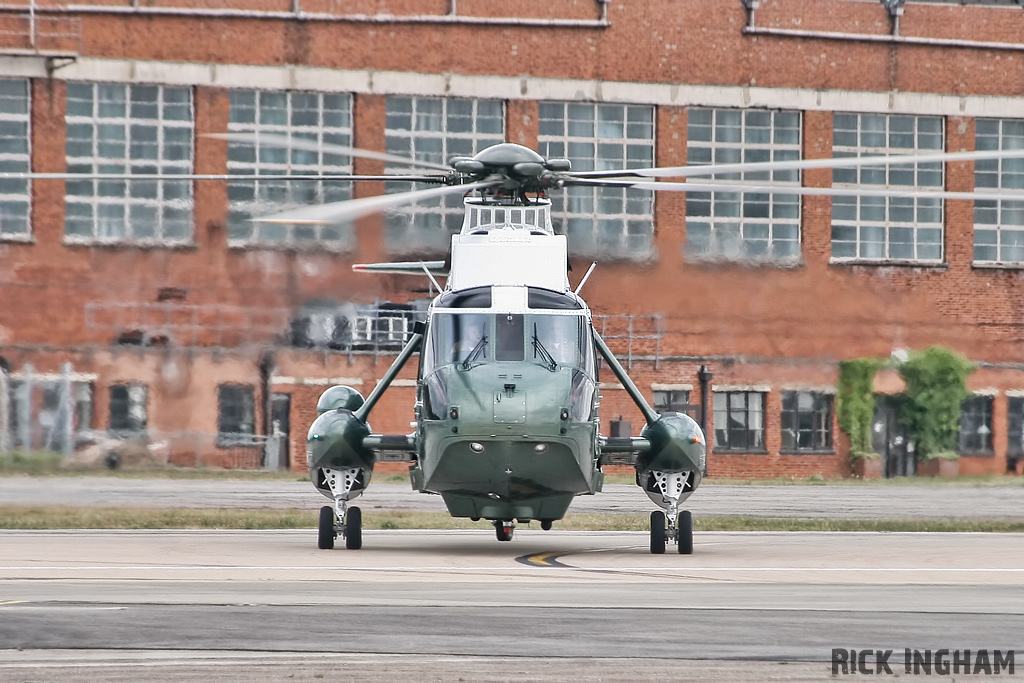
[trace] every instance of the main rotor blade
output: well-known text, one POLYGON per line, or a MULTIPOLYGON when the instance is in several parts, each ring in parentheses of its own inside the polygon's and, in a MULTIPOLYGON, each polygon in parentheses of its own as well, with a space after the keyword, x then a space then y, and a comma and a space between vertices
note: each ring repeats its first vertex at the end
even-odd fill
POLYGON ((349 221, 394 207, 419 201, 456 193, 467 193, 473 190, 500 185, 502 180, 491 180, 472 183, 370 197, 306 207, 294 210, 252 219, 257 222, 284 224, 329 224, 349 221))
POLYGON ((352 265, 352 270, 356 272, 379 273, 394 273, 409 274, 421 273, 425 268, 432 273, 447 274, 445 267, 445 261, 441 260, 435 261, 417 261, 359 264, 352 265))
POLYGON ((389 154, 329 143, 319 143, 315 141, 272 134, 228 133, 224 134, 207 134, 206 137, 252 145, 265 144, 276 147, 371 159, 399 164, 409 167, 426 168, 448 172, 452 171, 450 166, 434 162, 422 161, 389 154))
POLYGON ((212 180, 231 181, 281 180, 288 181, 348 181, 352 182, 367 181, 392 181, 442 183, 446 181, 447 176, 403 175, 297 174, 274 175, 270 174, 189 174, 105 173, 41 173, 0 172, 0 179, 61 180, 104 180, 175 181, 185 180, 190 181, 212 180))
POLYGON ((939 190, 933 190, 880 188, 867 186, 856 188, 837 187, 825 188, 807 187, 792 185, 757 185, 737 183, 718 182, 708 183, 608 180, 572 179, 565 183, 590 186, 609 187, 617 187, 655 191, 698 192, 712 192, 786 194, 817 196, 850 197, 870 196, 900 198, 920 198, 966 200, 1024 201, 1024 193, 974 192, 962 192, 939 190))
POLYGON ((571 172, 567 174, 572 177, 593 179, 638 177, 647 178, 705 176, 719 174, 795 170, 803 170, 917 163, 937 163, 1024 158, 1024 149, 1011 150, 1000 150, 910 155, 842 157, 788 161, 678 166, 620 170, 571 172))

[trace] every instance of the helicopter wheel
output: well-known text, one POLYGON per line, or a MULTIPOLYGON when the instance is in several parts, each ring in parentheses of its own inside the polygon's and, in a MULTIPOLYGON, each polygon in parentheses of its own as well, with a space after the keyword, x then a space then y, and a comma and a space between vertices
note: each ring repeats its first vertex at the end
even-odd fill
POLYGON ((318 549, 333 549, 336 536, 335 516, 334 509, 330 506, 323 506, 320 510, 319 516, 318 539, 318 549))
POLYGON ((542 520, 541 523, 541 528, 546 531, 551 529, 552 528, 553 520, 542 520))
POLYGON ((346 512, 345 517, 344 532, 347 549, 361 549, 361 511, 359 507, 350 507, 346 512))
POLYGON ((514 527, 511 522, 497 520, 495 523, 496 537, 498 541, 511 541, 513 537, 514 527))
POLYGON ((665 513, 659 510, 651 513, 650 518, 650 549, 652 554, 664 554, 666 549, 667 536, 666 531, 666 520, 665 513))
POLYGON ((693 554, 693 520, 691 511, 686 510, 679 513, 677 520, 677 532, 678 554, 693 554))

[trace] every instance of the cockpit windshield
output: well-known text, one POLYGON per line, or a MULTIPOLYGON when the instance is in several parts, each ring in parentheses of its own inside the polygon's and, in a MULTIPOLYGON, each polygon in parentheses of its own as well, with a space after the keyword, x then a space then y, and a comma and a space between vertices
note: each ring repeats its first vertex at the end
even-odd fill
POLYGON ((534 362, 554 370, 560 367, 580 368, 589 375, 593 375, 593 351, 587 323, 583 316, 545 313, 533 314, 490 314, 453 312, 434 314, 425 353, 424 368, 427 373, 440 366, 454 364, 464 369, 481 363, 509 361, 520 361, 534 362))

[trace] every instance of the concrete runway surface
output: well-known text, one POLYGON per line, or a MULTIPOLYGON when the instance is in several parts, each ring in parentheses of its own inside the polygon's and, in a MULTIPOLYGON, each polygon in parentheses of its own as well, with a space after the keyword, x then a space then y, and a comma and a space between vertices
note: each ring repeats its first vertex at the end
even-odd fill
MULTIPOLYGON (((544 681, 652 680, 693 681, 831 680, 831 648, 893 649, 895 670, 902 678, 902 649, 1021 649, 1024 630, 1024 535, 860 533, 696 533, 694 555, 650 555, 646 533, 518 530, 512 543, 500 543, 482 522, 480 531, 365 531, 363 550, 316 550, 315 531, 0 531, 0 682, 193 681, 391 680, 544 681)), ((992 680, 1024 680, 1021 669, 992 680)), ((935 674, 924 680, 952 680, 935 674)))

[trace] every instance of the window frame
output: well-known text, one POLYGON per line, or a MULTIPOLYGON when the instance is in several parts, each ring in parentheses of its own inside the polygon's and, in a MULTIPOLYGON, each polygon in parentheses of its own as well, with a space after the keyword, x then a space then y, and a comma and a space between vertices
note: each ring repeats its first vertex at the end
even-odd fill
POLYGON ((712 397, 713 410, 714 452, 723 452, 767 454, 766 434, 767 426, 766 422, 767 392, 752 390, 715 390, 712 397), (740 412, 744 413, 744 420, 749 424, 751 417, 759 417, 760 426, 737 428, 729 426, 729 416, 740 412), (735 431, 744 431, 748 436, 743 445, 734 445, 731 434, 735 431), (733 401, 743 396, 743 406, 734 408, 733 401), (760 445, 755 444, 759 440, 754 438, 755 445, 750 445, 750 434, 759 435, 760 445), (724 411, 719 405, 719 396, 724 397, 726 405, 724 411), (720 442, 720 436, 724 433, 728 443, 720 442), (759 401, 759 406, 750 406, 752 399, 759 401), (726 427, 721 427, 723 414, 726 427))
MULTIPOLYGON (((830 263, 907 264, 918 266, 936 266, 945 264, 945 207, 942 199, 877 197, 865 194, 854 197, 832 197, 830 263), (909 244, 913 254, 894 254, 909 244), (912 235, 912 241, 896 241, 894 237, 912 235), (935 255, 922 255, 922 250, 938 249, 935 255), (932 235, 938 239, 925 242, 922 235, 932 235), (930 212, 938 217, 933 220, 926 220, 930 212), (853 254, 837 253, 850 249, 852 244, 853 254), (867 252, 880 249, 882 254, 867 252), (880 212, 880 216, 864 218, 880 212)), ((905 155, 919 153, 944 153, 946 146, 945 117, 878 113, 833 112, 833 157, 905 155), (938 146, 922 146, 921 142, 937 138, 938 146), (923 130, 923 122, 933 122, 936 130, 923 130), (912 148, 903 144, 909 135, 914 141, 912 148), (912 124, 910 132, 901 129, 907 121, 912 124), (848 119, 857 122, 853 128, 843 123, 848 119)), ((944 163, 935 162, 926 164, 906 164, 833 169, 832 187, 862 189, 867 186, 882 189, 944 190, 946 176, 944 163), (910 173, 913 182, 894 182, 894 179, 906 179, 910 173)))
POLYGON ((148 429, 148 385, 141 383, 133 382, 112 383, 108 388, 108 433, 115 436, 132 436, 146 433, 148 429), (118 415, 118 423, 123 419, 125 426, 115 426, 115 405, 119 406, 123 401, 124 407, 124 416, 118 415), (114 397, 114 391, 123 389, 125 393, 124 399, 114 397), (142 415, 133 418, 133 408, 142 415), (141 392, 141 402, 137 397, 141 392), (132 396, 134 389, 137 396, 132 396))
POLYGON ((676 412, 685 414, 694 419, 699 411, 699 405, 690 404, 691 390, 685 389, 658 389, 653 391, 652 400, 652 406, 657 413, 662 414, 666 412, 676 412))
MULTIPOLYGON (((21 84, 24 89, 24 111, 5 111, 5 109, 19 109, 17 104, 3 104, 7 100, 17 100, 12 96, 0 94, 0 171, 26 173, 32 171, 32 91, 30 79, 2 78, 0 84, 21 84), (23 142, 23 150, 3 151, 8 147, 23 142), (16 129, 24 126, 24 135, 18 135, 16 129)), ((0 178, 0 241, 29 241, 33 240, 32 227, 32 179, 0 178), (23 228, 11 231, 4 227, 15 222, 23 228), (6 213, 13 209, 20 212, 22 206, 24 211, 24 217, 6 213)))
MULTIPOLYGON (((507 108, 504 100, 488 98, 443 97, 408 95, 387 95, 385 103, 385 144, 387 153, 416 160, 447 164, 452 156, 472 156, 489 147, 506 141, 507 108), (428 128, 430 120, 439 119, 440 128, 428 128), (494 130, 488 123, 500 119, 499 130, 494 130), (461 110, 468 104, 471 112, 467 118, 461 110), (399 108, 399 103, 408 102, 408 111, 399 108), (456 130, 465 126, 468 117, 469 130, 456 130), (483 104, 488 111, 480 113, 483 104)), ((451 236, 460 232, 465 214, 462 194, 453 195, 423 201, 385 212, 384 245, 391 255, 410 254, 422 255, 448 253, 451 236)), ((407 182, 387 181, 386 192, 393 193, 423 188, 407 182)), ((386 174, 407 174, 411 169, 406 165, 390 162, 385 169, 386 174)))
POLYGON ((834 454, 834 411, 835 395, 827 392, 802 390, 787 390, 782 392, 780 418, 781 452, 791 454, 834 454), (798 404, 802 396, 810 396, 812 403, 810 409, 802 410, 798 404), (801 435, 810 433, 811 446, 800 446, 801 435), (809 416, 813 426, 808 429, 802 428, 801 416, 809 416), (791 424, 796 426, 789 433, 791 443, 787 444, 787 426, 791 424), (786 407, 794 398, 796 402, 796 406, 786 407))
MULTIPOLYGON (((65 121, 66 128, 65 157, 68 173, 136 173, 169 176, 192 173, 195 161, 195 112, 193 87, 143 83, 69 82, 65 121), (156 117, 134 117, 132 111, 156 108, 156 117), (75 102, 88 102, 89 113, 77 112, 75 102), (188 115, 178 118, 167 114, 186 108, 188 115), (146 89, 156 89, 152 102, 144 99, 146 89), (154 147, 156 156, 145 157, 143 150, 154 147), (102 156, 104 147, 110 147, 108 156, 102 156), (91 89, 86 100, 85 88, 91 89), (117 100, 118 91, 124 100, 117 100)), ((157 180, 68 180, 65 184, 64 242, 68 244, 136 244, 148 246, 187 246, 194 243, 195 226, 193 181, 168 178, 157 180)))
POLYGON ((222 448, 253 445, 256 434, 256 417, 255 388, 251 385, 236 383, 223 383, 217 385, 217 433, 215 441, 217 446, 222 448), (233 431, 225 429, 225 427, 238 427, 233 431), (239 415, 231 415, 235 411, 239 415), (228 396, 234 392, 235 396, 228 396), (231 404, 236 401, 238 405, 231 404))
MULTIPOLYGON (((691 261, 720 261, 794 265, 802 259, 802 201, 799 194, 780 192, 688 192, 686 200, 686 258, 691 261), (792 236, 784 236, 791 229, 792 236)), ((800 160, 803 156, 803 111, 777 109, 742 109, 695 107, 687 111, 687 161, 691 165, 800 160), (786 140, 786 131, 795 131, 796 141, 786 140), (796 125, 783 125, 787 117, 796 117, 796 125), (757 125, 761 117, 768 117, 767 125, 757 125)), ((800 171, 781 171, 714 174, 711 179, 737 184, 789 186, 799 188, 803 182, 800 171)))
MULTIPOLYGON (((332 144, 350 146, 354 138, 353 121, 353 99, 352 94, 288 90, 232 89, 229 94, 229 133, 255 135, 257 144, 228 142, 227 174, 264 175, 351 175, 353 171, 352 157, 325 152, 325 147, 332 144), (319 147, 316 151, 273 145, 261 146, 258 141, 263 134, 281 136, 291 141, 313 142, 319 147), (284 122, 268 120, 274 110, 283 111, 284 122), (328 108, 328 98, 339 98, 338 107, 328 108), (284 98, 283 107, 274 107, 273 98, 284 98), (303 106, 303 99, 315 99, 315 107, 303 106), (301 121, 311 113, 315 114, 316 122, 301 121), (329 118, 341 119, 335 126, 327 124, 329 118)), ((270 178, 266 180, 248 180, 228 181, 228 246, 238 248, 327 249, 338 253, 355 249, 355 233, 351 223, 322 225, 251 223, 250 218, 312 205, 352 199, 352 183, 343 181, 334 182, 311 180, 276 181, 270 178)))
MULTIPOLYGON (((657 109, 652 105, 641 104, 540 101, 538 105, 538 152, 547 159, 568 158, 574 171, 625 169, 654 167, 657 142, 657 109)), ((567 235, 572 253, 621 260, 648 260, 654 253, 655 193, 643 190, 576 186, 551 194, 552 222, 557 233, 567 235)))
POLYGON ((994 397, 989 395, 981 394, 974 394, 965 399, 961 403, 957 437, 957 453, 963 456, 989 457, 994 455, 993 411, 994 397), (980 425, 970 433, 965 434, 964 427, 973 418, 980 418, 980 425), (973 442, 978 439, 982 439, 976 446, 973 442), (981 429, 988 429, 982 433, 981 429))
MULTIPOLYGON (((974 203, 972 264, 976 267, 1024 268, 1024 160, 1017 159, 976 160, 974 178, 975 188, 993 190, 1009 195, 1020 194, 1020 199, 992 200, 979 200, 974 203), (979 250, 994 249, 995 258, 979 258, 979 250), (1004 258, 1012 248, 1017 252, 1014 258, 1004 258), (980 241, 987 238, 986 244, 980 241)), ((1024 138, 1024 119, 979 118, 975 122, 975 147, 978 151, 1012 149, 1007 143, 1007 138, 1024 138), (1012 134, 1005 130, 1012 125, 1020 129, 1012 134), (982 131, 993 125, 997 127, 996 131, 982 131)))

